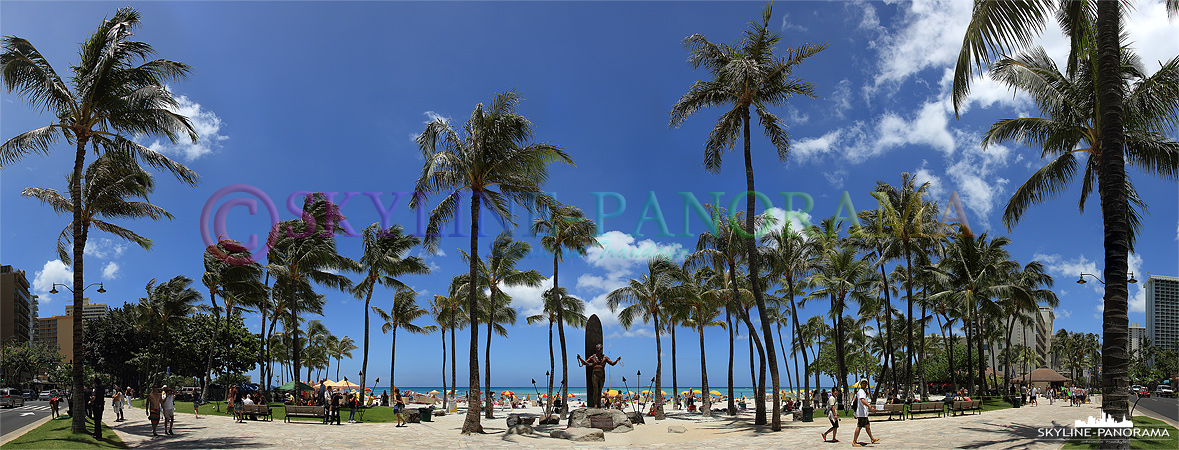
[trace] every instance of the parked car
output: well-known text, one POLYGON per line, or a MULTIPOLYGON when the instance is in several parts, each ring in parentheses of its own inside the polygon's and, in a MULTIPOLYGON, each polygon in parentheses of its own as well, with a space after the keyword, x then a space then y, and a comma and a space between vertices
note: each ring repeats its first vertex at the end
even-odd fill
POLYGON ((1156 395, 1159 397, 1174 397, 1175 394, 1173 389, 1169 386, 1165 385, 1159 385, 1156 390, 1156 395))
POLYGON ((191 401, 195 398, 199 397, 201 391, 199 387, 182 387, 177 390, 177 401, 191 401))
POLYGON ((38 399, 43 401, 47 401, 51 399, 53 396, 51 391, 49 390, 43 390, 39 395, 38 399))
POLYGON ((1147 388, 1143 386, 1139 386, 1135 392, 1139 397, 1143 397, 1148 398, 1151 396, 1151 391, 1147 388))
POLYGON ((0 388, 0 407, 6 407, 13 408, 24 405, 25 400, 20 390, 11 388, 0 388))
POLYGON ((37 395, 36 392, 30 389, 27 389, 23 391, 24 398, 27 400, 35 400, 37 395))

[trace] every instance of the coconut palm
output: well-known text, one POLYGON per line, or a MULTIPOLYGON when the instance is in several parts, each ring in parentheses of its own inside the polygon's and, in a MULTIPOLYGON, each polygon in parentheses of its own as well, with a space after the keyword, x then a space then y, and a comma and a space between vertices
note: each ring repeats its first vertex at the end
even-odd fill
POLYGON ((333 335, 329 335, 325 343, 326 352, 328 357, 336 360, 337 367, 334 379, 339 380, 339 371, 340 361, 345 357, 352 359, 352 351, 360 348, 355 345, 354 340, 347 336, 341 338, 333 335))
MULTIPOLYGON (((526 320, 529 325, 548 321, 550 368, 548 380, 548 390, 545 398, 553 398, 553 380, 555 372, 555 359, 553 345, 553 325, 558 322, 567 323, 576 328, 584 328, 587 322, 587 318, 584 314, 585 302, 576 297, 569 295, 566 288, 561 287, 546 290, 544 294, 544 307, 542 313, 527 317, 526 320), (559 321, 555 316, 559 314, 564 315, 559 321)), ((561 392, 562 398, 566 398, 568 394, 561 392)), ((552 413, 546 409, 546 417, 552 413)))
MULTIPOLYGON (((1046 273, 1044 266, 1038 261, 1033 261, 1023 266, 1020 270, 1008 274, 1006 279, 1018 288, 1012 289, 999 299, 999 306, 1007 319, 1005 347, 1012 348, 1011 339, 1015 324, 1017 320, 1029 324, 1034 324, 1039 317, 1038 308, 1040 303, 1053 307, 1058 306, 1059 301, 1055 293, 1050 289, 1054 283, 1052 277, 1046 273)), ((1008 372, 1005 378, 1004 392, 1008 392, 1010 381, 1012 374, 1008 372)), ((1010 352, 1004 362, 1004 367, 1011 369, 1010 352)))
MULTIPOLYGON (((388 333, 391 337, 391 352, 389 385, 395 387, 396 335, 399 328, 415 334, 428 334, 440 329, 435 325, 420 326, 411 322, 428 314, 429 311, 419 306, 416 301, 417 293, 406 286, 398 290, 394 295, 392 305, 387 312, 375 306, 371 307, 373 311, 383 323, 381 329, 383 334, 388 333)), ((362 369, 362 376, 367 372, 362 369)))
MULTIPOLYGON (((788 302, 785 306, 790 310, 790 319, 794 328, 792 348, 796 346, 800 339, 797 333, 800 328, 797 311, 799 306, 795 297, 805 278, 818 268, 817 261, 811 255, 818 250, 814 241, 806 239, 802 234, 793 230, 790 223, 785 223, 781 229, 775 230, 765 236, 762 240, 770 246, 767 258, 770 276, 784 286, 778 290, 779 294, 785 297, 788 302)), ((811 407, 811 402, 808 373, 798 371, 797 353, 792 351, 795 361, 795 376, 802 378, 800 385, 804 387, 803 399, 805 407, 811 407)), ((803 360, 803 368, 810 368, 806 352, 802 352, 803 360)))
POLYGON ((335 233, 346 233, 339 223, 343 218, 337 206, 323 193, 313 193, 305 197, 302 218, 282 221, 274 225, 270 231, 267 242, 269 249, 267 270, 276 277, 275 286, 283 285, 283 291, 288 295, 286 307, 290 316, 293 362, 296 372, 301 366, 301 354, 303 347, 300 341, 299 313, 305 311, 299 307, 299 300, 310 300, 315 298, 311 282, 346 292, 352 288, 352 281, 339 271, 360 272, 360 267, 357 262, 339 254, 336 247, 335 233))
POLYGON ((619 313, 619 324, 629 330, 638 320, 644 323, 653 323, 656 343, 656 367, 655 384, 653 390, 654 401, 652 411, 656 420, 664 420, 662 388, 662 352, 661 337, 663 326, 660 319, 666 314, 664 310, 674 295, 673 288, 680 277, 680 270, 669 258, 663 256, 648 259, 648 272, 637 279, 628 280, 627 285, 611 291, 607 296, 607 305, 613 313, 623 307, 619 313))
MULTIPOLYGON (((222 239, 208 246, 202 256, 205 271, 202 275, 202 282, 209 291, 211 309, 214 314, 214 329, 220 331, 210 334, 204 375, 202 381, 202 399, 209 394, 208 384, 211 380, 212 363, 214 351, 219 341, 218 335, 223 336, 228 330, 229 316, 247 305, 256 306, 269 295, 261 279, 264 271, 261 265, 253 260, 249 251, 236 240, 222 239), (222 329, 220 325, 221 309, 215 300, 219 294, 225 299, 226 329, 222 329)), ((229 344, 221 341, 222 345, 229 344)))
MULTIPOLYGON (((596 227, 593 221, 587 218, 580 209, 565 205, 551 208, 548 219, 536 219, 529 230, 533 235, 542 234, 541 245, 554 255, 553 264, 553 290, 559 289, 559 262, 563 260, 566 249, 582 257, 586 256, 588 247, 601 245, 596 240, 596 227)), ((556 320, 561 350, 562 369, 561 398, 567 398, 568 390, 568 362, 564 326, 565 315, 562 310, 564 302, 559 301, 553 303, 557 309, 550 317, 556 320)), ((549 371, 554 375, 550 376, 548 398, 552 398, 552 379, 556 375, 552 366, 549 371)), ((568 402, 562 402, 563 408, 560 416, 564 417, 568 410, 568 402)))
POLYGON ((871 294, 874 282, 873 271, 869 262, 858 257, 853 246, 844 246, 833 251, 827 252, 822 256, 823 264, 812 274, 806 278, 806 283, 814 288, 808 296, 815 299, 828 298, 831 302, 830 319, 832 320, 835 344, 837 368, 837 379, 843 391, 847 392, 846 380, 848 372, 847 365, 846 337, 848 333, 845 327, 843 312, 849 302, 864 303, 872 302, 871 294))
MULTIPOLYGON (((363 244, 363 254, 358 262, 364 276, 350 291, 356 298, 364 300, 364 334, 362 367, 360 373, 360 392, 364 392, 367 379, 367 369, 369 350, 369 309, 377 312, 386 323, 382 328, 383 333, 388 332, 387 327, 392 331, 393 346, 389 381, 391 386, 395 386, 393 374, 394 370, 396 330, 400 321, 395 319, 391 326, 389 317, 401 319, 398 313, 412 312, 418 315, 413 318, 426 314, 425 310, 416 306, 416 294, 397 277, 414 274, 427 274, 430 270, 421 257, 408 255, 411 250, 422 242, 417 236, 405 233, 402 227, 396 224, 383 231, 376 222, 365 228, 362 234, 363 244), (377 284, 398 290, 394 297, 391 316, 387 315, 379 308, 369 305, 377 284), (398 304, 399 296, 408 297, 402 305, 398 304)), ((417 327, 404 326, 407 331, 418 333, 425 331, 417 327)))
POLYGON ((721 306, 724 302, 726 293, 723 279, 723 275, 708 267, 703 267, 695 270, 689 277, 685 272, 684 279, 689 281, 682 284, 677 288, 675 307, 685 310, 683 325, 693 329, 698 332, 700 349, 702 405, 700 411, 704 417, 711 417, 711 397, 707 371, 704 331, 706 327, 715 326, 724 328, 727 323, 717 320, 721 306))
MULTIPOLYGON (((794 68, 804 60, 824 49, 826 44, 815 45, 804 43, 782 56, 776 55, 774 49, 782 38, 770 29, 769 24, 772 13, 772 4, 763 8, 761 21, 751 21, 744 39, 734 45, 715 44, 699 33, 685 38, 684 46, 691 53, 688 61, 694 70, 703 66, 709 70, 712 79, 696 81, 672 108, 670 126, 678 127, 691 115, 705 108, 717 107, 726 109, 714 127, 705 145, 704 167, 710 172, 719 173, 724 150, 732 148, 739 135, 743 141, 747 193, 756 193, 753 171, 750 136, 751 106, 756 112, 765 134, 774 146, 780 160, 785 161, 789 147, 789 137, 781 120, 767 109, 783 105, 793 96, 800 95, 815 98, 814 85, 793 75, 794 68)), ((778 372, 771 331, 764 301, 755 239, 751 234, 745 240, 752 290, 759 311, 773 387, 774 412, 772 430, 781 430, 778 372)), ((754 230, 755 200, 753 195, 747 195, 745 229, 754 230)))
MULTIPOLYGON (((329 341, 334 337, 328 328, 321 321, 317 319, 308 321, 306 333, 307 339, 303 350, 307 352, 307 359, 306 363, 303 367, 307 367, 307 373, 306 380, 311 381, 311 371, 322 365, 325 367, 328 359, 326 348, 329 341)), ((299 365, 295 365, 297 376, 299 365)))
MULTIPOLYGON (((528 255, 532 246, 526 242, 513 240, 511 232, 505 231, 500 233, 492 243, 490 256, 485 261, 479 260, 476 265, 477 280, 475 285, 480 294, 488 297, 487 304, 481 309, 476 317, 489 320, 485 360, 486 408, 487 419, 493 418, 493 400, 490 382, 490 343, 493 331, 506 337, 507 331, 503 324, 514 324, 516 320, 516 311, 509 306, 512 299, 502 288, 507 287, 539 287, 544 278, 538 270, 521 271, 515 267, 528 255)), ((463 251, 464 262, 472 258, 463 251)), ((460 282, 469 281, 469 278, 460 278, 460 282)))
MULTIPOLYGON (((61 138, 75 148, 74 163, 70 177, 69 198, 72 205, 83 205, 81 184, 88 144, 96 154, 113 153, 170 173, 189 185, 196 185, 198 175, 188 168, 136 142, 126 136, 163 135, 173 142, 184 136, 196 142, 196 132, 187 118, 175 112, 179 104, 165 85, 168 81, 184 79, 191 69, 183 63, 161 59, 146 60, 155 53, 149 44, 129 40, 140 23, 139 13, 133 8, 121 8, 111 18, 103 21, 86 41, 79 46, 80 62, 70 67, 73 74, 68 85, 34 45, 24 38, 9 35, 3 38, 3 51, 0 55, 0 79, 8 92, 18 92, 34 109, 50 111, 56 119, 48 125, 16 135, 0 145, 0 166, 11 166, 31 153, 48 154, 61 138)), ((83 306, 84 277, 83 252, 86 242, 86 231, 82 208, 75 208, 72 221, 74 309, 80 311, 83 306)), ((74 408, 84 409, 83 378, 85 364, 78 362, 72 365, 74 408)), ((71 430, 76 433, 85 432, 84 415, 77 415, 72 419, 71 430)), ((82 315, 75 315, 73 326, 75 335, 82 336, 82 315)), ((74 354, 82 354, 82 339, 74 342, 74 354)))
MULTIPOLYGON (((169 328, 178 321, 188 317, 202 300, 200 292, 191 287, 193 280, 183 275, 179 275, 157 285, 155 278, 149 280, 145 287, 146 297, 140 299, 140 303, 136 305, 141 323, 149 332, 155 342, 162 342, 168 334, 169 328)), ((154 365, 157 369, 166 365, 164 361, 165 354, 161 351, 156 353, 154 365)), ((160 381, 164 374, 154 372, 149 375, 156 381, 160 381)))
MULTIPOLYGON (((1095 94, 1100 100, 1097 110, 1101 134, 1097 141, 1103 150, 1098 154, 1097 179, 1102 208, 1103 228, 1106 234, 1105 251, 1106 288, 1103 313, 1104 331, 1103 412, 1115 418, 1128 414, 1127 402, 1129 356, 1126 350, 1128 338, 1128 288, 1127 284, 1128 254, 1132 249, 1133 229, 1129 211, 1134 194, 1128 190, 1125 169, 1129 132, 1126 125, 1133 123, 1133 100, 1126 99, 1124 79, 1121 75, 1122 57, 1120 20, 1122 13, 1122 1, 1062 1, 1058 3, 1047 0, 997 1, 976 0, 971 22, 968 26, 956 65, 951 97, 957 113, 969 90, 969 80, 972 74, 988 66, 992 57, 1013 53, 1027 47, 1042 29, 1052 12, 1071 41, 1068 68, 1070 74, 1082 69, 1086 58, 1095 68, 1095 94)), ((1179 0, 1166 0, 1164 4, 1169 14, 1179 14, 1179 0)), ((1129 448, 1129 440, 1116 440, 1116 448, 1129 448)), ((1174 131, 1174 113, 1170 125, 1174 131)))
MULTIPOLYGON (((425 161, 410 204, 411 209, 421 208, 428 195, 441 193, 446 196, 430 213, 424 245, 430 251, 436 251, 441 228, 459 213, 460 193, 471 191, 470 271, 469 279, 477 278, 479 226, 481 206, 499 220, 513 224, 510 203, 521 204, 533 212, 552 206, 553 200, 542 192, 541 187, 548 178, 548 164, 555 161, 573 165, 571 157, 561 148, 550 144, 529 144, 533 134, 531 122, 514 110, 521 97, 512 90, 496 95, 489 108, 479 103, 463 127, 464 137, 445 119, 432 120, 416 139, 425 161)), ((469 374, 469 408, 462 429, 462 434, 483 433, 479 415, 478 322, 472 316, 471 327, 469 374)), ((468 289, 469 311, 480 311, 476 301, 477 289, 468 289)))

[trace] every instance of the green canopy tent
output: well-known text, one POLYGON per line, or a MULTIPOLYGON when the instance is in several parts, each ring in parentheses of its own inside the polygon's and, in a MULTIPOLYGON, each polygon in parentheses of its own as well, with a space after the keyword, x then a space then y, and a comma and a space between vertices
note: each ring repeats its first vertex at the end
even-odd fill
POLYGON ((277 388, 279 390, 297 390, 305 392, 308 391, 314 391, 315 388, 302 382, 290 381, 277 388))

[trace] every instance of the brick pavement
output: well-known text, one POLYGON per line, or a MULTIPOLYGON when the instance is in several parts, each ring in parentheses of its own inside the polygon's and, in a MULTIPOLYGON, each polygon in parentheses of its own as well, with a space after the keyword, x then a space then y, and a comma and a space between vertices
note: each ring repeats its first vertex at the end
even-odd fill
MULTIPOLYGON (((809 423, 787 423, 782 432, 771 433, 752 425, 752 415, 747 413, 735 420, 723 417, 705 420, 699 417, 650 421, 633 432, 622 434, 606 433, 606 443, 577 443, 549 438, 545 427, 539 427, 535 436, 505 436, 504 431, 504 413, 500 412, 495 420, 484 420, 485 436, 463 436, 458 433, 462 416, 452 415, 437 421, 397 428, 391 423, 327 425, 308 419, 286 424, 281 421, 234 423, 230 417, 207 416, 195 421, 191 414, 177 413, 176 435, 152 437, 150 425, 141 409, 132 409, 126 412, 127 421, 110 425, 131 448, 161 449, 232 448, 236 449, 291 448, 353 449, 407 447, 426 449, 542 449, 565 448, 589 449, 602 448, 696 449, 785 448, 850 448, 855 420, 842 420, 839 436, 841 443, 823 443, 819 435, 827 426, 825 419, 809 423), (690 429, 686 434, 668 434, 667 425, 684 425, 690 429)), ((1076 420, 1099 415, 1099 401, 1080 407, 1067 407, 1060 403, 988 412, 978 415, 920 418, 904 421, 873 421, 873 432, 882 442, 864 447, 877 449, 952 448, 1019 449, 1059 449, 1063 441, 1037 439, 1038 427, 1069 426, 1076 420)), ((866 435, 861 433, 861 441, 867 441, 866 435)))

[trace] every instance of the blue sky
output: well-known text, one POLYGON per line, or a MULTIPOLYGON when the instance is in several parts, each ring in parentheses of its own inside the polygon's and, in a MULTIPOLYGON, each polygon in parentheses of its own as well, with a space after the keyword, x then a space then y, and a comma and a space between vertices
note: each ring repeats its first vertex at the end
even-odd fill
MULTIPOLYGON (((630 250, 676 252, 694 247, 695 237, 661 237, 656 221, 639 222, 646 203, 655 198, 673 235, 684 232, 684 191, 705 203, 715 191, 726 204, 745 189, 741 154, 727 153, 721 174, 710 174, 702 169, 703 143, 720 111, 702 110, 677 129, 668 128, 669 108, 703 73, 691 70, 680 41, 695 32, 719 42, 734 42, 763 5, 756 2, 457 3, 136 2, 144 21, 135 38, 151 43, 162 57, 191 64, 193 76, 171 86, 202 135, 199 143, 174 146, 147 136, 140 141, 169 154, 202 175, 196 189, 161 175, 152 201, 176 215, 174 221, 123 223, 156 242, 150 253, 93 231, 86 259, 86 281, 104 281, 107 294, 89 296, 114 306, 139 299, 148 280, 202 275, 201 210, 218 189, 239 183, 257 187, 277 205, 281 220, 292 217, 284 203, 298 191, 376 192, 387 206, 396 192, 411 191, 423 163, 412 138, 434 116, 462 123, 476 104, 510 88, 524 95, 519 111, 534 122, 537 139, 566 147, 577 167, 554 166, 547 190, 599 220, 595 192, 614 192, 627 200, 622 214, 602 220, 606 250, 563 262, 560 281, 604 319, 608 351, 623 358, 623 373, 654 370, 651 326, 623 330, 605 307, 604 294, 645 271, 643 259, 618 257, 630 250)), ((948 78, 969 14, 969 1, 789 2, 775 4, 772 26, 783 34, 783 46, 827 42, 829 48, 798 66, 797 75, 816 83, 818 99, 797 98, 775 112, 787 122, 794 147, 788 161, 779 163, 764 138, 753 139, 758 188, 784 209, 783 192, 805 192, 814 198, 813 219, 832 216, 844 191, 858 210, 875 206, 869 191, 878 179, 897 185, 905 171, 931 183, 934 200, 944 203, 957 191, 973 229, 1011 236, 1011 256, 1023 263, 1039 258, 1052 270, 1061 302, 1055 327, 1100 333, 1101 284, 1076 285, 1078 271, 1102 275, 1102 233, 1099 206, 1094 199, 1084 215, 1077 213, 1078 185, 1030 212, 1016 228, 1006 231, 998 217, 1013 190, 1041 164, 1036 151, 1015 144, 980 150, 980 137, 992 121, 1035 113, 1034 105, 989 80, 979 80, 959 121, 948 106, 948 78)), ((40 315, 61 314, 68 295, 48 295, 51 283, 68 281, 68 269, 55 259, 54 240, 69 219, 19 194, 28 185, 63 190, 72 152, 63 143, 49 157, 32 156, 0 172, 0 259, 27 271, 41 300, 40 315)), ((5 2, 0 5, 0 34, 28 38, 62 74, 76 61, 77 43, 124 3, 5 2)), ((1151 209, 1130 266, 1140 281, 1149 273, 1174 276, 1179 271, 1177 185, 1130 172, 1151 209)), ((541 289, 510 289, 522 321, 492 343, 493 385, 523 385, 547 371, 546 327, 525 325, 522 318, 539 311, 541 289)), ((1168 21, 1158 0, 1142 0, 1129 18, 1131 36, 1150 71, 1179 52, 1179 23, 1168 21)), ((439 337, 400 334, 397 383, 404 385, 437 384, 439 337)), ((469 246, 466 237, 443 238, 439 255, 429 257, 433 274, 403 278, 423 296, 443 293, 451 277, 464 270, 458 249, 469 246)), ((324 289, 329 299, 323 321, 336 334, 362 340, 360 300, 324 289)), ((10 93, 0 94, 0 138, 6 139, 52 120, 10 93)), ((264 208, 254 217, 238 206, 227 213, 228 235, 244 242, 252 232, 263 240, 269 223, 264 208)), ((699 358, 694 334, 680 330, 680 384, 697 384, 699 358)), ((388 380, 389 339, 373 320, 370 376, 388 380)), ((717 328, 706 333, 709 366, 717 385, 726 364, 727 336, 717 328)), ((342 209, 356 230, 381 219, 369 197, 359 194, 342 209)), ((1068 42, 1051 26, 1042 41, 1055 58, 1063 57, 1068 42)), ((1144 323, 1142 290, 1131 285, 1131 322, 1144 323)), ((551 260, 538 250, 523 266, 551 276, 551 260)), ((390 217, 414 231, 414 216, 402 199, 390 217)), ((358 259, 360 238, 341 237, 341 252, 358 259)), ((581 332, 568 332, 571 353, 582 347, 581 332)), ((373 304, 388 307, 393 293, 377 291, 373 304)), ((340 374, 359 373, 360 350, 340 374)), ((812 302, 803 317, 822 313, 821 304, 812 302)), ((571 385, 584 385, 580 371, 571 369, 571 385)), ((694 214, 688 226, 693 235, 703 229, 694 214)), ((616 202, 606 198, 603 213, 616 211, 616 202)), ((246 317, 249 328, 259 329, 259 317, 246 317)), ((738 342, 738 358, 746 358, 746 342, 738 342)), ((665 339, 665 368, 671 358, 665 339)))

